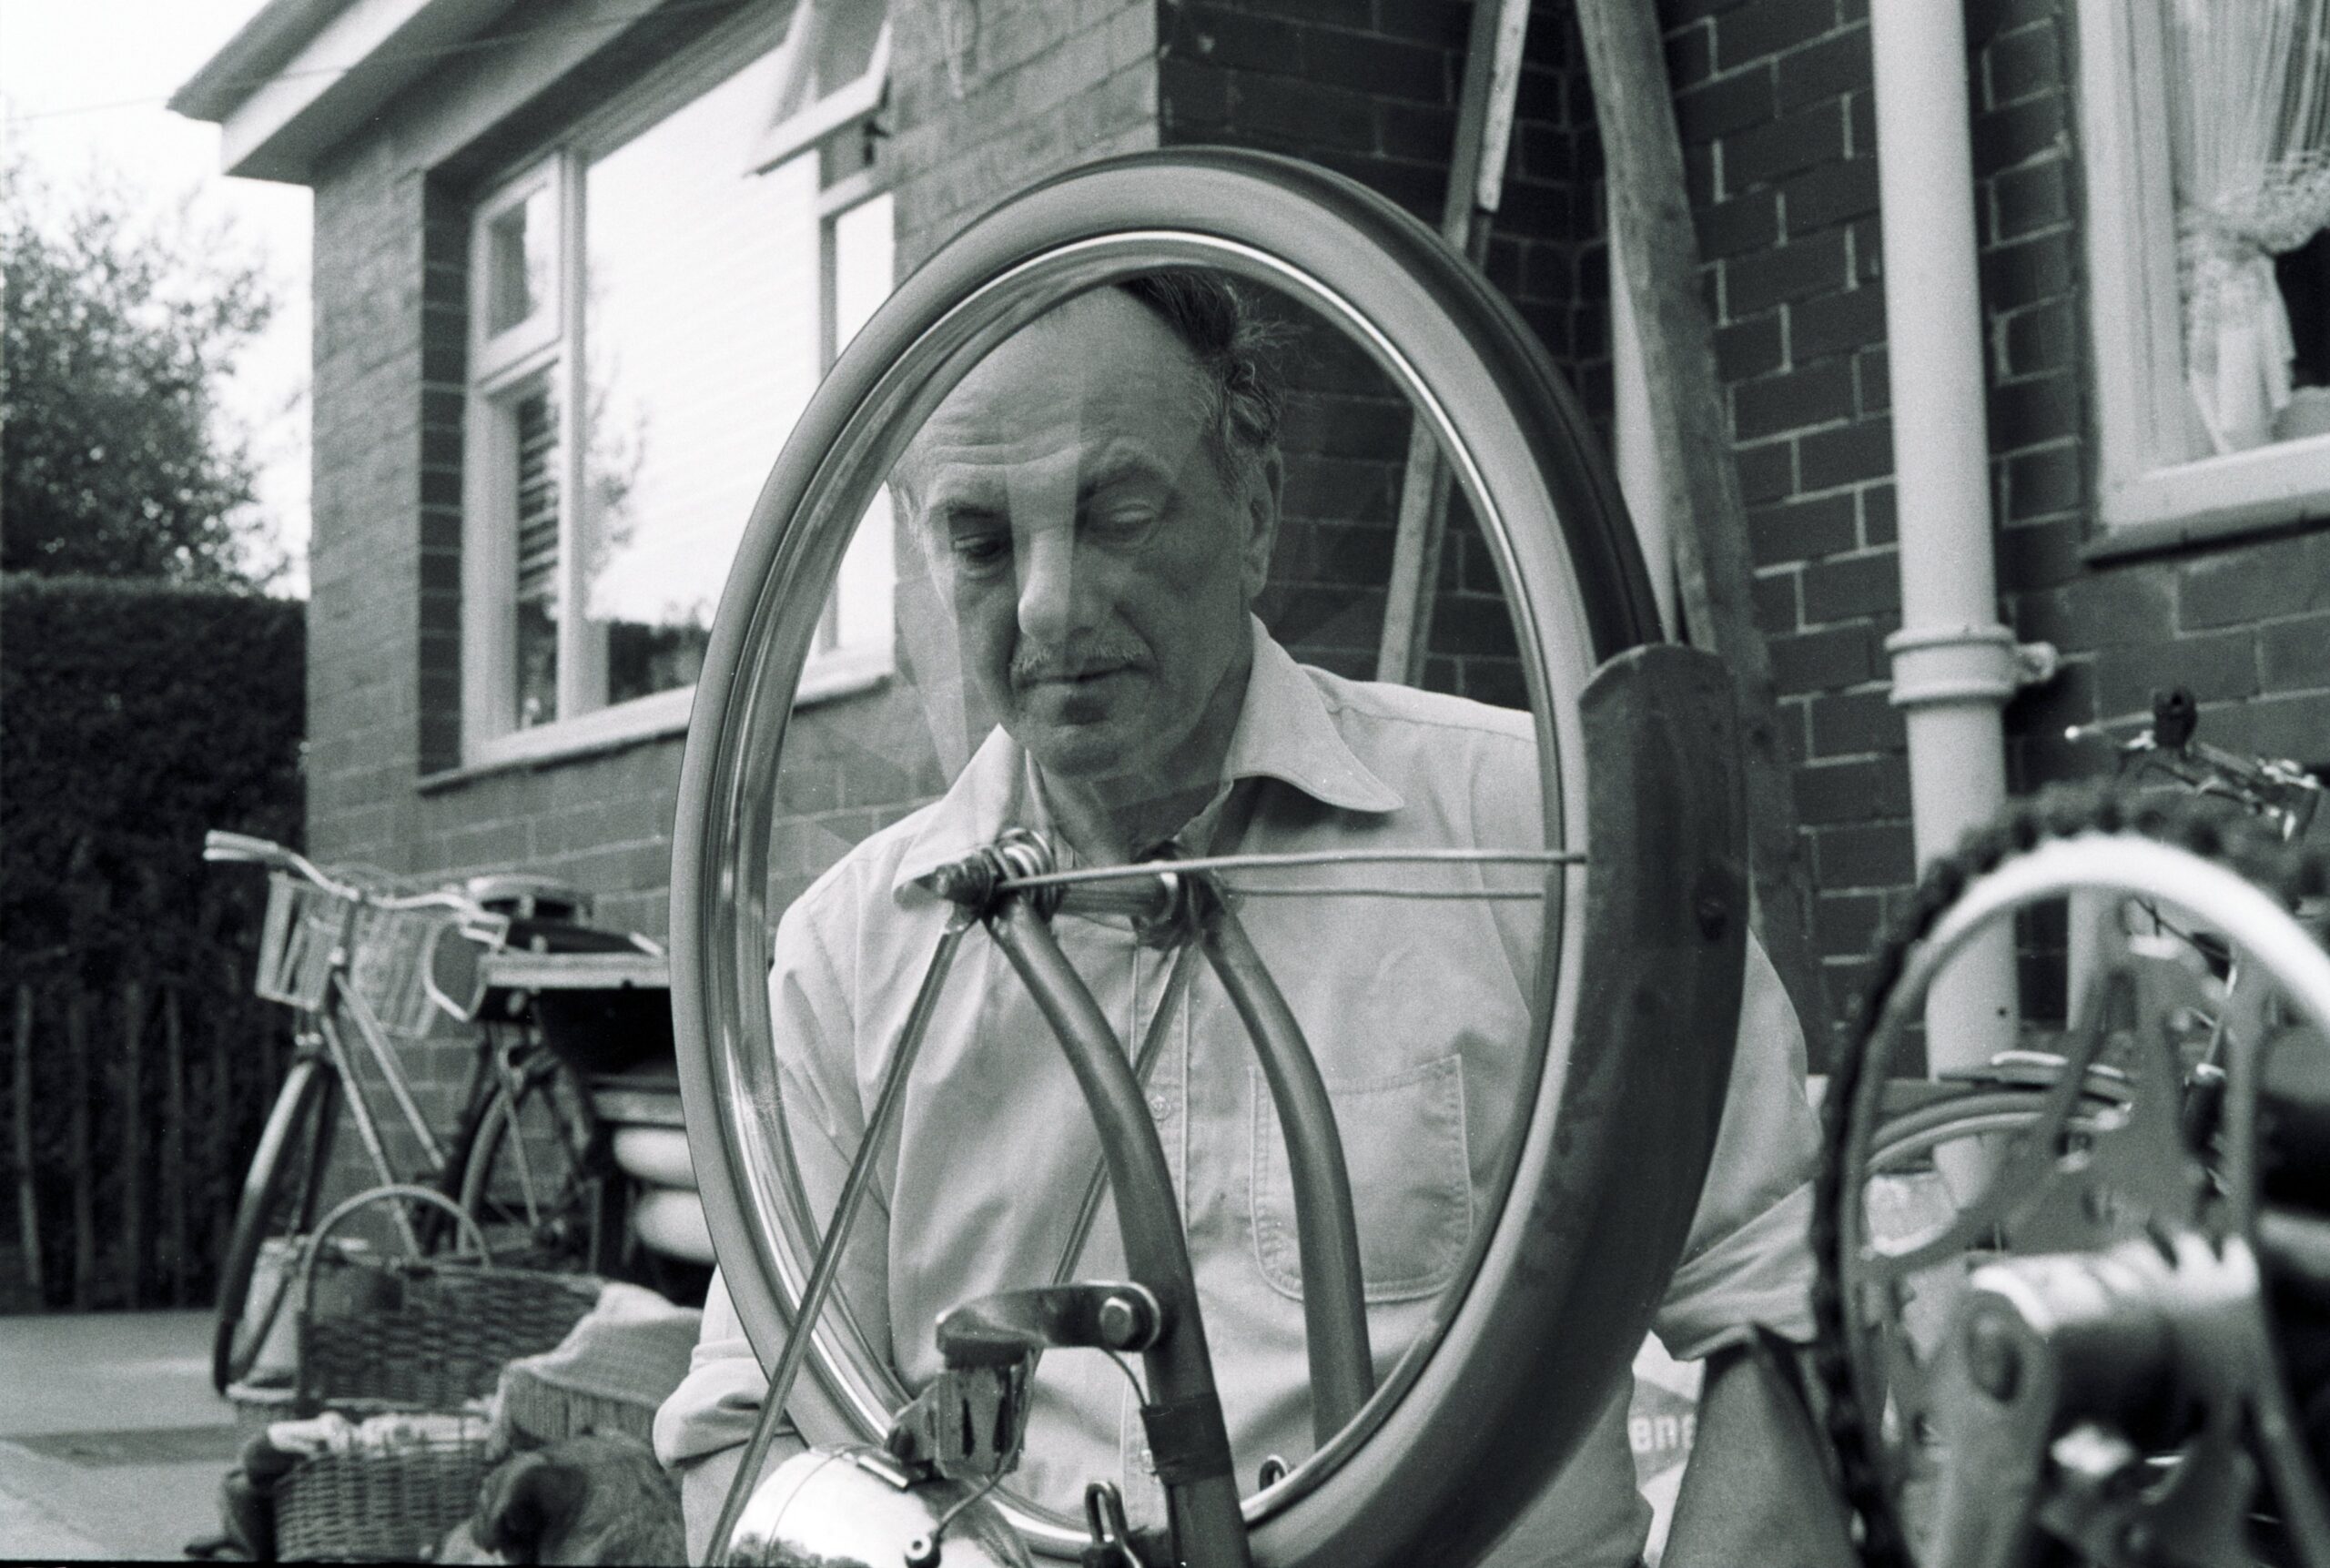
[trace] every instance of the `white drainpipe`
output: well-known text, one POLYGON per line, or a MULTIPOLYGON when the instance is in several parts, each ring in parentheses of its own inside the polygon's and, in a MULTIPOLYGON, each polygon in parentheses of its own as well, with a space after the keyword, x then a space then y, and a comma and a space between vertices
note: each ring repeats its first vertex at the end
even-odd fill
MULTIPOLYGON (((1905 711, 1915 846, 1920 869, 1999 812, 2006 797, 2001 708, 2018 686, 2018 651, 2011 632, 1998 622, 1986 430, 1985 331, 1979 296, 1964 30, 1960 0, 1876 0, 1870 9, 1903 622, 1886 645, 1892 661, 1892 702, 1905 711)), ((2017 1045, 2018 1000, 2011 929, 1998 928, 1941 975, 1927 1001, 1928 1052, 1931 1071, 1977 1065, 2017 1045)))

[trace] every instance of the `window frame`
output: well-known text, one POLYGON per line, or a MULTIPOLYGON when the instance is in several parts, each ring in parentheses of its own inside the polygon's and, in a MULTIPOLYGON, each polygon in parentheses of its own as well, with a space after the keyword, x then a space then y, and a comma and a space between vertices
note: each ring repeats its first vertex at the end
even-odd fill
POLYGON ((2313 436, 2232 453, 2187 457, 2184 372, 2163 40, 2153 8, 2120 0, 2078 0, 2080 118, 2086 199, 2084 227, 2089 284, 2088 318, 2095 400, 2097 534, 2087 549, 2092 557, 2277 529, 2330 515, 2330 436, 2313 436))
MULTIPOLYGON (((678 732, 689 722, 693 683, 612 704, 605 702, 605 631, 570 611, 582 601, 574 498, 582 494, 583 445, 574 368, 582 340, 585 295, 582 181, 589 166, 775 50, 798 51, 805 30, 765 15, 715 35, 663 66, 562 137, 554 151, 537 155, 491 183, 471 210, 468 250, 469 373, 464 385, 463 579, 461 766, 463 771, 550 759, 678 732), (518 531, 513 493, 517 460, 513 409, 519 396, 547 376, 556 400, 560 555, 557 580, 558 716, 527 727, 514 723, 519 682, 515 646, 518 531), (552 305, 499 334, 486 333, 491 225, 547 185, 555 191, 557 248, 552 305)), ((894 674, 896 663, 894 615, 871 617, 860 640, 841 644, 831 612, 804 673, 796 701, 804 706, 869 690, 894 674)), ((887 194, 886 174, 877 165, 844 177, 820 191, 816 214, 818 339, 825 368, 835 357, 834 287, 836 223, 846 211, 887 194)), ((850 113, 834 114, 830 99, 779 119, 739 161, 739 173, 788 126, 816 118, 820 128, 790 154, 816 157, 820 141, 878 112, 881 83, 871 72, 850 86, 850 113)), ((781 160, 748 165, 755 174, 781 160)))

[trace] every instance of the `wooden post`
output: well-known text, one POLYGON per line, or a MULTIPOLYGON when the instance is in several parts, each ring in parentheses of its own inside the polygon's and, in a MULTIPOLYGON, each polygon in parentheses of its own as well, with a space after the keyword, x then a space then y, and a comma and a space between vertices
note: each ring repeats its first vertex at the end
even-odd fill
POLYGON ((68 1143, 74 1238, 71 1305, 78 1311, 90 1308, 96 1270, 96 1237, 94 1177, 91 1156, 89 1105, 90 1086, 88 994, 75 978, 66 992, 67 1112, 68 1143))
POLYGON ((1671 520, 1684 622, 1691 641, 1719 654, 1733 673, 1739 703, 1748 804, 1751 865, 1762 941, 1795 1004, 1815 1053, 1823 1057, 1831 1041, 1825 990, 1809 940, 1810 878, 1792 801, 1792 765, 1780 735, 1775 683, 1765 640, 1754 621, 1746 517, 1708 317, 1698 282, 1698 256, 1656 10, 1636 0, 1580 0, 1577 9, 1607 173, 1613 237, 1624 273, 1612 285, 1626 288, 1634 306, 1666 513, 1671 520))
MULTIPOLYGON (((1485 255, 1490 218, 1499 204, 1504 163, 1509 147, 1529 10, 1528 0, 1479 0, 1474 10, 1441 230, 1443 237, 1478 263, 1485 255)), ((1452 482, 1432 430, 1419 415, 1412 422, 1375 679, 1386 682, 1418 683, 1425 667, 1452 482)))
POLYGON ((163 990, 161 999, 165 1055, 165 1115, 161 1157, 161 1191, 164 1207, 164 1239, 167 1255, 168 1300, 174 1307, 188 1306, 187 1192, 193 1175, 187 1165, 186 1127, 187 1104, 180 987, 172 984, 163 990))
POLYGON ((145 988, 142 980, 132 976, 122 985, 123 1029, 122 1103, 116 1121, 123 1136, 117 1168, 122 1189, 122 1269, 125 1303, 133 1311, 142 1306, 142 1282, 146 1234, 141 1173, 145 1159, 144 1070, 142 1039, 145 1022, 145 988))
POLYGON ((35 1172, 36 1168, 32 1111, 35 1006, 31 986, 19 982, 15 991, 15 1047, 12 1078, 12 1116, 20 1238, 25 1279, 36 1301, 45 1302, 43 1292, 42 1245, 35 1172))
POLYGON ((249 1049, 253 1042, 245 1039, 241 1029, 248 1013, 239 990, 222 993, 236 999, 226 1007, 214 1008, 203 1021, 206 1091, 202 1098, 204 1190, 208 1218, 207 1254, 213 1270, 223 1259, 239 1189, 238 1173, 228 1169, 230 1149, 229 1107, 236 1103, 230 1075, 230 1053, 238 1041, 249 1049))

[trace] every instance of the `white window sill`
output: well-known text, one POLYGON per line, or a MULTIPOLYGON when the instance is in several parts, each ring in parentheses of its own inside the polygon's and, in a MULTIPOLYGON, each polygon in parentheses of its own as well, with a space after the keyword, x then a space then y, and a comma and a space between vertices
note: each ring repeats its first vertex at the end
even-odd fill
POLYGON ((2084 550, 2087 559, 2106 559, 2207 543, 2251 534, 2286 531, 2330 517, 2330 436, 2315 436, 2153 470, 2116 485, 2107 484, 2099 510, 2103 528, 2084 550))
MULTIPOLYGON (((693 685, 653 694, 563 721, 503 734, 479 744, 461 766, 421 776, 415 787, 423 794, 436 793, 479 778, 518 769, 537 769, 558 765, 684 732, 688 725, 694 689, 693 685)), ((796 710, 872 691, 886 683, 896 665, 887 642, 877 645, 839 650, 812 659, 795 698, 796 710)))

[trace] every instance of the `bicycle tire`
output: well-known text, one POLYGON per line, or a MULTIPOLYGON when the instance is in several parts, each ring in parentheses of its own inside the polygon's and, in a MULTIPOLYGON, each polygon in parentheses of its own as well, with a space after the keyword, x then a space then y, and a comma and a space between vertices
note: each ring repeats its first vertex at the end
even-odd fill
MULTIPOLYGON (((763 970, 767 961, 766 831, 776 759, 816 615, 858 511, 890 455, 878 450, 884 420, 917 420, 984 345, 976 308, 1051 266, 1078 276, 1046 300, 1148 268, 1200 261, 1276 280, 1315 307, 1322 292, 1383 334, 1437 402, 1443 443, 1474 465, 1457 475, 1494 536, 1540 725, 1552 847, 1582 840, 1585 822, 1578 690, 1598 664, 1660 634, 1648 583, 1614 484, 1578 407, 1511 307, 1429 229, 1365 188, 1320 167, 1265 155, 1200 148, 1111 160, 1063 176, 994 210, 926 262, 858 333, 795 427, 751 519, 724 595, 694 700, 682 779, 673 875, 673 989, 681 1080, 695 1171, 732 1297, 765 1365, 774 1363, 801 1280, 776 1238, 785 1181, 751 1107, 769 1104, 757 1063, 774 1059, 763 970)), ((1591 1290, 1565 1270, 1551 1213, 1576 1203, 1557 1178, 1617 1170, 1622 1148, 1641 1193, 1699 1181, 1717 1119, 1641 1138, 1642 1128, 1565 1119, 1563 1152, 1552 1153, 1554 1107, 1572 1103, 1551 1072, 1538 1087, 1506 1203, 1489 1223, 1470 1288, 1452 1294, 1448 1327, 1405 1389, 1363 1412, 1333 1469, 1306 1493, 1247 1506, 1255 1563, 1353 1567, 1473 1560, 1543 1485, 1596 1412, 1525 1395, 1565 1327, 1588 1328, 1613 1380, 1622 1372, 1675 1259, 1646 1238, 1591 1290)), ((824 1326, 792 1402, 812 1437, 862 1437, 824 1326)), ((1583 919, 1565 919, 1541 998, 1549 1053, 1570 1047, 1583 919)), ((1073 1557, 1076 1542, 1030 1536, 1038 1551, 1073 1557)))
POLYGON ((588 1097, 555 1059, 546 1053, 522 1068, 515 1096, 506 1080, 496 1085, 460 1163, 459 1208, 476 1222, 498 1264, 563 1271, 588 1271, 599 1265, 598 1200, 606 1174, 588 1097))
POLYGON ((251 1294, 263 1249, 269 1239, 299 1237, 311 1230, 329 1164, 340 1094, 336 1068, 318 1055, 294 1062, 276 1099, 248 1171, 220 1270, 212 1356, 212 1382, 221 1395, 248 1374, 273 1328, 293 1282, 289 1271, 279 1271, 264 1302, 253 1303, 251 1294))
MULTIPOLYGON (((1886 1395, 1854 1336, 1858 1192, 1872 1172, 1879 1138, 1901 1147, 1900 1123, 1878 1115, 1888 1061, 1937 970, 1980 927, 2077 888, 2102 888, 2116 897, 2153 896, 2181 907, 2192 905, 2193 878, 2224 883, 2220 865, 2252 885, 2238 895, 2210 895, 2245 950, 2264 943, 2284 972, 2318 976, 2305 955, 2312 941, 2270 905, 2287 910, 2330 876, 2322 860, 2286 848, 2247 822, 2211 812, 2203 804, 2065 787, 2022 804, 1928 868, 1912 903, 1883 942, 1824 1106, 1824 1158, 1816 1188, 1811 1241, 1818 1271, 1813 1302, 1819 1338, 1815 1361, 1829 1394, 1829 1430, 1849 1506, 1861 1522, 1863 1559, 1876 1568, 1912 1568, 1917 1560, 1902 1527, 1901 1472, 1892 1465, 1880 1420, 1886 1395)), ((2330 1564, 2330 1513, 2325 1513, 2323 1478, 2299 1446, 2272 1322, 2263 1323, 2264 1374, 2252 1392, 2254 1439, 2296 1552, 2311 1568, 2330 1564)), ((2234 1232, 2249 1239, 2259 1196, 2254 1120, 2244 1137, 2229 1137, 2211 1156, 2234 1232)), ((1928 1117, 1925 1134, 1947 1121, 1928 1117)))

